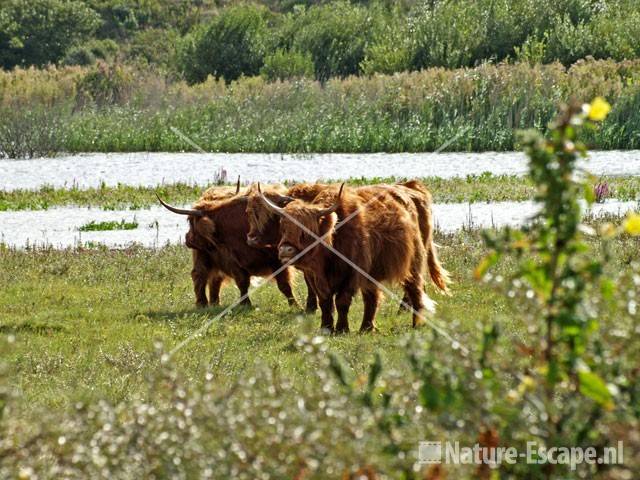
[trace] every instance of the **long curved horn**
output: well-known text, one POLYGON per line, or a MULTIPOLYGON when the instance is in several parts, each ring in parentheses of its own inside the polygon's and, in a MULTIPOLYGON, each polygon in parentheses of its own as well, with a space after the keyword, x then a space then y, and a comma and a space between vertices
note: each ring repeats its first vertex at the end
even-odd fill
POLYGON ((261 189, 261 186, 259 182, 257 184, 257 188, 263 202, 268 208, 279 215, 283 215, 284 209, 275 204, 268 199, 264 194, 261 189))
POLYGON ((237 195, 239 193, 241 185, 240 180, 240 176, 239 174, 236 186, 236 190, 235 194, 237 195))
POLYGON ((182 215, 190 215, 198 217, 204 217, 204 212, 200 210, 192 209, 180 209, 172 206, 164 202, 156 192, 156 195, 159 201, 165 208, 174 213, 182 215))
POLYGON ((334 212, 338 209, 340 205, 340 201, 345 183, 342 183, 337 196, 336 200, 332 206, 315 212, 317 217, 322 217, 330 214, 334 212))
MULTIPOLYGON (((274 203, 280 208, 285 206, 289 203, 295 200, 295 198, 287 195, 282 195, 274 193, 270 194, 275 197, 275 202, 271 202, 274 203)), ((262 194, 260 183, 258 181, 258 191, 262 194)))

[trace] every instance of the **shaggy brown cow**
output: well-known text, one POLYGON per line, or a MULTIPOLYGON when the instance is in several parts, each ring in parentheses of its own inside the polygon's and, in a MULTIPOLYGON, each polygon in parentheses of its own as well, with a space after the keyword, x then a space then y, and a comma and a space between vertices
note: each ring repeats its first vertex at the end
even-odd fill
MULTIPOLYGON (((317 184, 299 184, 287 189, 280 186, 274 186, 268 187, 261 193, 254 184, 249 190, 246 213, 249 221, 249 231, 247 237, 247 244, 256 247, 277 247, 279 240, 279 217, 264 205, 260 196, 263 192, 272 202, 283 205, 294 199, 298 199, 310 202, 322 191, 328 187, 328 185, 315 183, 317 184)), ((305 273, 304 277, 308 292, 305 310, 309 313, 315 312, 317 308, 317 298, 305 273)))
MULTIPOLYGON (((429 275, 436 286, 444 292, 448 292, 449 275, 439 262, 435 246, 433 242, 433 220, 431 210, 431 196, 424 184, 415 180, 393 185, 382 184, 360 187, 356 189, 359 196, 365 200, 369 199, 384 191, 390 195, 413 215, 416 215, 425 248, 429 275)), ((277 245, 280 239, 279 228, 279 215, 267 206, 260 197, 263 192, 268 200, 281 208, 296 198, 310 203, 320 192, 330 187, 336 188, 325 184, 300 184, 292 187, 284 193, 282 188, 271 188, 260 192, 260 185, 252 185, 248 192, 247 212, 250 226, 249 235, 247 240, 249 244, 258 245, 277 245)), ((406 309, 411 303, 408 293, 405 288, 405 294, 401 304, 401 309, 406 309)))
MULTIPOLYGON (((385 186, 376 191, 361 189, 344 189, 344 184, 338 193, 334 188, 322 190, 311 203, 293 199, 282 207, 269 200, 266 196, 260 197, 269 208, 282 216, 280 223, 279 257, 283 263, 290 261, 304 250, 312 248, 295 261, 295 266, 305 272, 318 296, 322 313, 322 328, 334 331, 333 312, 334 296, 338 315, 335 331, 345 332, 349 330, 348 313, 353 296, 360 289, 365 306, 361 332, 375 329, 374 319, 381 294, 376 282, 398 282, 402 284, 413 309, 413 326, 423 323, 422 313, 425 299, 423 273, 427 252, 425 245, 426 231, 431 227, 420 225, 418 211, 409 207, 415 202, 411 195, 401 189, 385 186), (366 274, 362 274, 321 244, 310 247, 316 240, 308 231, 318 236, 366 274), (348 221, 337 223, 349 217, 348 221)), ((446 272, 440 268, 430 272, 435 284, 446 287, 446 272)), ((430 214, 429 205, 425 203, 422 208, 430 214)))
MULTIPOLYGON (((158 197, 161 204, 169 210, 175 213, 188 216, 190 228, 186 235, 186 244, 197 252, 201 272, 193 277, 197 296, 202 293, 201 278, 209 278, 212 272, 215 281, 226 276, 234 279, 244 299, 242 303, 250 305, 251 303, 247 295, 251 276, 264 276, 271 275, 282 266, 275 248, 257 248, 246 245, 246 238, 249 228, 245 211, 247 200, 246 196, 235 196, 215 201, 203 200, 196 203, 193 209, 180 209, 167 204, 158 197)), ((286 268, 274 277, 278 287, 288 300, 290 305, 296 304, 291 287, 291 269, 286 268)), ((207 299, 199 296, 199 304, 207 299)), ((218 299, 212 295, 213 300, 218 299)))
MULTIPOLYGON (((206 250, 198 249, 196 245, 187 245, 192 251, 192 269, 191 273, 194 291, 196 298, 196 305, 200 307, 205 307, 208 305, 218 305, 221 287, 224 281, 229 277, 216 266, 218 262, 212 257, 211 253, 206 250), (207 300, 207 286, 209 291, 209 297, 207 300)), ((240 176, 235 187, 210 187, 202 194, 198 202, 213 202, 225 200, 238 194, 240 190, 240 176)))

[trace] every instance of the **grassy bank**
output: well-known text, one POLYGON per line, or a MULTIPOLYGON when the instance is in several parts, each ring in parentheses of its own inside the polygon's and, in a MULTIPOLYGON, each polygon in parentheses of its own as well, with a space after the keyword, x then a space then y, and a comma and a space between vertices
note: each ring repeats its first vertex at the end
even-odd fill
MULTIPOLYGON (((193 308, 188 249, 173 246, 160 250, 0 251, 0 326, 3 337, 10 336, 13 343, 0 343, 5 364, 0 376, 2 407, 0 452, 22 445, 10 455, 0 456, 0 472, 11 477, 32 468, 43 478, 127 472, 165 477, 211 469, 213 476, 255 477, 258 471, 287 479, 305 470, 305 478, 322 478, 366 471, 393 478, 404 478, 402 471, 417 469, 421 478, 439 478, 426 466, 415 466, 418 440, 445 437, 472 445, 487 419, 510 418, 509 390, 517 387, 529 347, 527 326, 505 298, 473 279, 473 269, 485 253, 477 231, 438 238, 444 263, 456 281, 453 297, 440 297, 436 321, 455 339, 454 343, 429 329, 411 332, 409 313, 397 313, 398 302, 388 298, 381 304, 378 334, 315 338, 318 319, 290 308, 273 284, 253 291, 254 310, 236 309, 167 360, 163 355, 238 298, 237 290, 228 284, 223 290, 222 306, 199 311, 193 308), (480 392, 475 366, 493 325, 499 325, 500 333, 491 363, 498 372, 492 392, 480 392), (463 378, 475 405, 488 395, 501 404, 499 411, 485 411, 454 402, 447 396, 463 378), (374 352, 382 352, 378 375, 374 352), (430 383, 419 383, 420 375, 429 375, 430 383), (341 382, 355 382, 353 392, 341 382), (274 457, 260 457, 267 447, 274 457)), ((626 331, 634 328, 621 305, 610 304, 602 318, 603 337, 626 355, 633 355, 626 331)), ((610 442, 623 438, 626 450, 636 447, 631 423, 621 430, 616 411, 603 412, 610 442)), ((636 258, 638 242, 624 237, 611 245, 614 271, 636 258)), ((503 476, 543 478, 537 467, 502 467, 503 476)), ((445 466, 444 471, 457 478, 475 478, 475 466, 445 466)), ((526 425, 513 423, 509 445, 519 445, 529 436, 526 425)), ((357 328, 363 305, 358 298, 352 308, 352 328, 357 328)), ((629 454, 620 476, 639 467, 629 454)), ((303 282, 298 278, 296 296, 300 301, 304 294, 303 282)), ((512 263, 507 262, 497 273, 510 275, 512 263)), ((631 278, 620 285, 635 292, 631 278)))
POLYGON ((599 149, 628 149, 640 147, 640 61, 582 61, 567 69, 559 64, 531 66, 527 63, 480 66, 476 68, 450 70, 434 68, 417 72, 330 80, 324 84, 307 80, 268 83, 260 77, 244 78, 228 85, 212 79, 194 86, 172 82, 151 71, 120 66, 78 67, 0 72, 0 155, 11 156, 47 155, 52 152, 167 151, 193 150, 193 146, 170 129, 176 128, 206 151, 227 152, 371 152, 432 151, 446 144, 449 151, 514 150, 516 128, 545 128, 560 103, 571 98, 590 99, 600 94, 613 104, 613 111, 601 128, 590 135, 590 144, 599 149))
MULTIPOLYGON (((128 186, 105 187, 84 189, 63 189, 44 187, 39 190, 0 191, 0 211, 19 210, 39 210, 64 206, 97 207, 107 210, 124 209, 141 209, 157 204, 156 192, 168 201, 175 204, 190 204, 201 195, 207 187, 178 183, 152 187, 128 186)), ((445 179, 437 177, 426 177, 421 179, 428 187, 436 203, 515 201, 531 200, 535 191, 530 180, 525 177, 487 174, 445 179)), ((609 188, 608 198, 614 198, 624 201, 640 199, 640 177, 603 177, 593 181, 606 183, 609 188)), ((352 178, 345 181, 354 186, 382 183, 394 183, 404 179, 396 177, 387 178, 359 179, 352 178)))

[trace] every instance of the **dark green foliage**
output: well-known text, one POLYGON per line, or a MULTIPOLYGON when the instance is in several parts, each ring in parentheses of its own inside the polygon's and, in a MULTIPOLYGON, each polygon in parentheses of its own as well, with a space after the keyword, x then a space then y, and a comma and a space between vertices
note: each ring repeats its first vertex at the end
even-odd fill
POLYGON ((366 46, 370 36, 372 26, 370 12, 365 8, 353 5, 345 1, 336 1, 326 5, 313 6, 308 11, 296 15, 291 25, 292 31, 291 45, 299 52, 309 52, 313 60, 316 78, 322 82, 334 76, 341 77, 359 74, 361 70, 360 64, 364 60, 366 46))
POLYGON ((235 80, 242 75, 247 76, 257 75, 264 62, 268 33, 267 23, 268 11, 262 7, 251 5, 239 5, 222 10, 219 16, 215 17, 212 21, 202 26, 184 39, 181 49, 181 68, 187 81, 194 83, 205 80, 209 75, 229 81, 235 80))
POLYGON ((77 46, 69 49, 66 54, 64 58, 62 64, 70 66, 74 65, 83 66, 91 65, 96 62, 96 57, 90 49, 84 46, 77 46))
POLYGON ((84 0, 85 3, 99 13, 103 20, 99 33, 100 37, 105 37, 121 39, 127 38, 133 35, 138 31, 150 28, 176 28, 182 32, 186 32, 200 21, 202 11, 211 7, 216 3, 212 0, 173 0, 169 1, 161 0, 84 0))
POLYGON ((110 39, 99 40, 95 39, 90 41, 70 48, 66 53, 62 63, 65 65, 78 65, 82 66, 91 65, 98 59, 105 60, 109 60, 115 55, 119 48, 117 43, 110 39))
MULTIPOLYGON (((385 0, 264 0, 252 3, 205 0, 175 0, 168 2, 157 0, 3 0, 0 12, 0 65, 9 68, 15 65, 41 65, 62 60, 67 64, 89 64, 92 59, 85 48, 90 35, 117 41, 124 60, 155 65, 172 76, 181 75, 191 83, 204 81, 208 75, 232 80, 241 76, 257 75, 268 57, 271 68, 283 73, 264 75, 268 78, 286 78, 308 72, 300 66, 298 54, 312 57, 316 79, 324 82, 330 78, 361 74, 390 73, 440 66, 450 68, 477 66, 481 63, 520 60, 533 64, 558 61, 567 66, 586 57, 622 60, 640 57, 640 11, 635 0, 408 0, 400 2, 385 0), (285 66, 282 52, 295 52, 291 68, 285 66)), ((102 54, 90 49, 96 58, 112 58, 113 52, 102 54)))
POLYGON ((18 65, 35 65, 40 66, 59 61, 69 48, 90 37, 100 25, 100 19, 97 13, 79 1, 49 0, 1 0, 0 5, 0 66, 8 69, 18 65))
POLYGON ((176 46, 180 38, 178 32, 173 29, 166 29, 152 28, 136 32, 127 46, 126 55, 130 60, 137 61, 167 69, 171 68, 176 59, 176 46))

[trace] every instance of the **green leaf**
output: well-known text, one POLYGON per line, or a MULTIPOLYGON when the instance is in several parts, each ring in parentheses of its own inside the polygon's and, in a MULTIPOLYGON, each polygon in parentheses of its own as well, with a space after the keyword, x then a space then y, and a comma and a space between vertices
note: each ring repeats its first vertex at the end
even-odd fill
POLYGON ((382 371, 382 362, 380 354, 376 353, 374 360, 370 367, 368 379, 368 387, 371 391, 374 387, 377 379, 382 371))
POLYGON ((578 374, 581 393, 587 397, 592 399, 597 403, 608 409, 613 408, 613 398, 603 379, 593 372, 587 371, 580 371, 578 374))
POLYGON ((421 388, 419 394, 419 398, 422 405, 431 410, 437 410, 439 403, 439 394, 436 388, 432 385, 428 383, 424 383, 421 388))
POLYGON ((478 280, 482 279, 486 273, 490 268, 496 264, 499 258, 499 254, 494 251, 486 255, 481 261, 476 268, 474 272, 474 277, 478 280))

